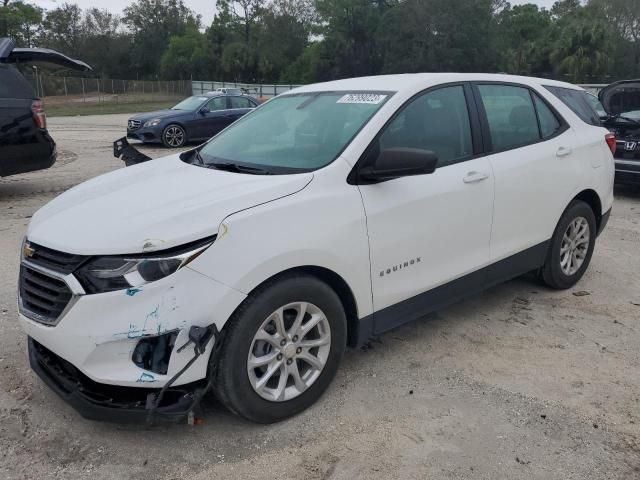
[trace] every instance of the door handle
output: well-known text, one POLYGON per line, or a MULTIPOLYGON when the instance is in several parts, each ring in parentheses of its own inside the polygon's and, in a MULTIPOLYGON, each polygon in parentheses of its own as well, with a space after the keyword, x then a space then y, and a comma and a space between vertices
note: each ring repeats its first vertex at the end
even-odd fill
POLYGON ((473 172, 469 172, 464 178, 463 181, 468 184, 471 183, 476 183, 485 180, 489 178, 489 174, 483 172, 471 171, 473 172))
POLYGON ((561 147, 557 150, 556 155, 558 157, 564 157, 568 156, 572 154, 572 149, 567 147, 561 147))

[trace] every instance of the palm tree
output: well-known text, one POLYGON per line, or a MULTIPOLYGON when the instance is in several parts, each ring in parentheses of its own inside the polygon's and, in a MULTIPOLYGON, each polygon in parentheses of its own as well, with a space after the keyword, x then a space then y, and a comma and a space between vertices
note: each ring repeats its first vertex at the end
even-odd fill
POLYGON ((608 38, 606 27, 600 23, 586 22, 577 22, 569 25, 564 29, 551 51, 550 58, 555 67, 556 73, 568 76, 570 81, 575 83, 585 80, 589 77, 600 77, 606 75, 609 63, 607 52, 608 38))

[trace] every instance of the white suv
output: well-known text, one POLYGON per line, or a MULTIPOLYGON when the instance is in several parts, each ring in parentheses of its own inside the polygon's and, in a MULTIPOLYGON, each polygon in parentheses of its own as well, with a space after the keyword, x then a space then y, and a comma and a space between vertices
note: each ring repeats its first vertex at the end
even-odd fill
POLYGON ((577 87, 549 80, 486 74, 418 74, 351 79, 302 87, 272 99, 198 148, 104 175, 71 189, 38 211, 31 221, 23 249, 19 288, 20 323, 29 336, 30 364, 47 383, 87 418, 126 421, 186 418, 210 387, 228 409, 255 422, 272 422, 296 414, 320 398, 335 374, 346 346, 359 347, 370 338, 497 283, 534 270, 550 288, 571 288, 587 270, 597 237, 607 222, 613 201, 615 139, 606 129, 587 124, 551 92, 555 87, 582 91, 577 87))

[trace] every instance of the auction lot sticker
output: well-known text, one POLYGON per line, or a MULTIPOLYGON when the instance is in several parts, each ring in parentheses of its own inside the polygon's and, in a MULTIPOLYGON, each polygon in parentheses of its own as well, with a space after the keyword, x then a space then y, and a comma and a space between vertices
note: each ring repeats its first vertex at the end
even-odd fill
POLYGON ((347 94, 340 98, 336 103, 343 104, 371 104, 376 105, 381 103, 388 95, 376 94, 363 93, 361 94, 347 94))

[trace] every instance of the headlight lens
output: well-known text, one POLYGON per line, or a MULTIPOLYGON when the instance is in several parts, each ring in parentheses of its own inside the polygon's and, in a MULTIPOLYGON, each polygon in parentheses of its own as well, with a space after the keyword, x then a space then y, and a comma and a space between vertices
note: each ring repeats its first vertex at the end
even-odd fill
POLYGON ((159 125, 161 121, 161 119, 157 118, 153 119, 152 119, 144 123, 143 127, 153 127, 159 125))
POLYGON ((214 237, 181 248, 162 253, 162 252, 155 253, 148 256, 107 256, 94 258, 79 269, 76 274, 87 293, 93 294, 121 290, 140 286, 167 277, 191 262, 214 242, 214 237))

